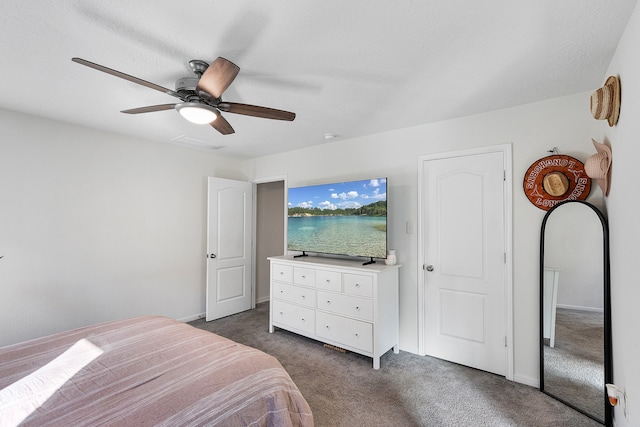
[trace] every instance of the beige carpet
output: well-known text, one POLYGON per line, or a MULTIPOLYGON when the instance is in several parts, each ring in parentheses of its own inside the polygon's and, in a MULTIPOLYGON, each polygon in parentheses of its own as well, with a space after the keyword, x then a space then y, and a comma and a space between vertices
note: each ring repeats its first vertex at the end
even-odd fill
POLYGON ((271 335, 268 331, 268 303, 262 303, 255 309, 208 323, 203 320, 191 322, 193 326, 210 331, 264 351, 276 357, 289 373, 311 406, 317 427, 332 426, 487 426, 588 427, 601 425, 589 418, 565 406, 534 388, 506 380, 505 378, 429 357, 423 357, 402 351, 397 355, 390 351, 381 358, 381 370, 372 370, 372 359, 351 352, 343 353, 323 347, 323 343, 307 339, 280 329, 271 335))
POLYGON ((544 346, 545 380, 545 390, 551 394, 562 398, 569 403, 584 410, 599 419, 604 419, 605 415, 604 368, 604 317, 603 313, 562 309, 558 307, 557 311, 555 347, 544 346))

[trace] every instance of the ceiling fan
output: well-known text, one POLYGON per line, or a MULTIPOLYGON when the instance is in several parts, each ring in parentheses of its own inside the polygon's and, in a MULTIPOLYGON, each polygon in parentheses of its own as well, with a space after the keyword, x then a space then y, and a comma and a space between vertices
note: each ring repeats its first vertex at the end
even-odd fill
POLYGON ((124 110, 120 112, 130 114, 136 114, 175 109, 188 120, 194 123, 204 124, 208 123, 219 132, 224 135, 233 134, 234 130, 227 120, 222 116, 221 112, 238 114, 263 118, 290 121, 295 119, 296 113, 260 106, 223 101, 221 96, 233 81, 241 69, 235 64, 225 58, 219 57, 210 64, 201 60, 192 60, 188 62, 196 77, 186 77, 178 79, 175 84, 175 91, 121 72, 80 58, 74 57, 72 61, 170 95, 180 99, 181 103, 156 105, 124 110))

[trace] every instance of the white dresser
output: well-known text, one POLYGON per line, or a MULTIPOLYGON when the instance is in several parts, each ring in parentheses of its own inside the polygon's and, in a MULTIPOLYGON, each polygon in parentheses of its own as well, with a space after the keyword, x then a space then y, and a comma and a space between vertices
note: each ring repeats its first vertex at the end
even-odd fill
POLYGON ((400 265, 388 266, 381 262, 364 266, 361 261, 356 261, 319 257, 306 257, 280 256, 269 258, 271 267, 270 298, 270 321, 269 330, 272 334, 277 327, 373 358, 373 369, 380 369, 380 356, 392 348, 397 355, 399 351, 399 317, 398 272, 400 265))
POLYGON ((543 297, 543 339, 549 339, 549 346, 554 348, 555 344, 556 317, 557 307, 557 298, 559 278, 560 271, 554 267, 550 267, 544 266, 543 279, 544 288, 543 297))

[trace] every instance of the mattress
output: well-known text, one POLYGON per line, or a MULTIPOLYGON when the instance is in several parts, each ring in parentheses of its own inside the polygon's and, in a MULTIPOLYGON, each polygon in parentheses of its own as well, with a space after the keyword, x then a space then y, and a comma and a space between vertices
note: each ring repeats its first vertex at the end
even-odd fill
POLYGON ((280 363, 270 355, 214 334, 168 318, 155 316, 127 319, 86 327, 0 348, 0 426, 16 418, 14 413, 32 405, 32 409, 20 425, 29 426, 242 426, 313 426, 313 418, 309 405, 280 363), (69 367, 69 360, 81 361, 73 351, 80 352, 87 356, 87 345, 96 351, 74 370, 69 367), (53 391, 41 402, 33 401, 47 386, 53 391), (66 369, 71 372, 66 379, 52 369, 66 369))

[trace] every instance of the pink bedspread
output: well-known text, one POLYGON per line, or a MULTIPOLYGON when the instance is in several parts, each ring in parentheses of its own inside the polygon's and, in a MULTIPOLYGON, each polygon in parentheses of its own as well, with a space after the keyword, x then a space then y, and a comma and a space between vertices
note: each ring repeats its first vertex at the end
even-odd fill
POLYGON ((21 424, 28 426, 227 426, 313 426, 313 417, 309 406, 288 374, 276 359, 260 351, 171 319, 160 317, 143 317, 106 323, 66 332, 6 347, 0 349, 0 389, 5 388, 52 361, 81 339, 86 338, 105 352, 73 376, 21 424))

